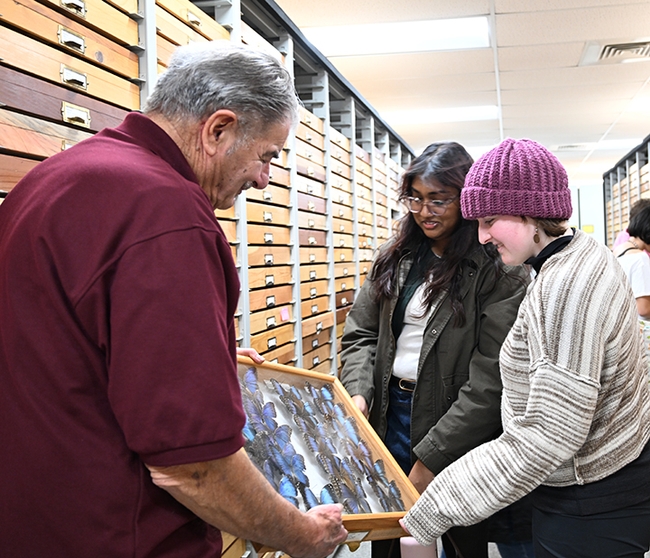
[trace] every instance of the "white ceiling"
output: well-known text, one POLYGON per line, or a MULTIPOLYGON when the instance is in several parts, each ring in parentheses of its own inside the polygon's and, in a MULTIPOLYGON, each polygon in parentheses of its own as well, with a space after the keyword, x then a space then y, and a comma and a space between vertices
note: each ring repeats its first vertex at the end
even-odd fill
POLYGON ((578 66, 586 46, 591 41, 618 43, 650 39, 650 0, 275 0, 299 28, 354 24, 440 19, 475 16, 492 16, 492 47, 472 50, 362 56, 334 57, 329 60, 401 137, 418 153, 431 142, 445 140, 459 141, 476 157, 506 137, 531 138, 545 145, 555 153, 567 168, 572 188, 601 189, 603 174, 650 133, 650 58, 638 63, 578 66), (405 109, 435 109, 469 107, 481 105, 500 105, 501 120, 410 125, 390 120, 390 114, 405 109))

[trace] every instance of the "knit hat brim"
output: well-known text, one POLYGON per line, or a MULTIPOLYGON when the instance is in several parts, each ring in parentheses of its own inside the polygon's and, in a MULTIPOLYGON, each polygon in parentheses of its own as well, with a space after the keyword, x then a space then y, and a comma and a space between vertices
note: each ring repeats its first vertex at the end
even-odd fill
POLYGON ((469 188, 464 188, 461 193, 461 206, 462 214, 465 219, 472 220, 484 217, 499 215, 523 216, 535 218, 569 219, 571 215, 571 195, 568 189, 553 192, 533 190, 496 190, 492 188, 475 187, 469 188), (529 209, 523 215, 522 208, 529 209))

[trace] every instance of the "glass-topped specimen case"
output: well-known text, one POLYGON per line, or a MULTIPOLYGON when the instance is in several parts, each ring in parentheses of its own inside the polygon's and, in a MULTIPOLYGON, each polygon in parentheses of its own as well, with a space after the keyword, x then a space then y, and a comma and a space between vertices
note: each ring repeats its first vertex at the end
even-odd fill
POLYGON ((349 396, 337 378, 312 371, 276 364, 255 365, 250 359, 239 356, 238 372, 247 421, 243 431, 246 451, 251 460, 280 494, 303 512, 319 504, 339 502, 344 506, 344 524, 349 533, 348 543, 393 538, 405 535, 398 522, 418 498, 418 493, 349 396))

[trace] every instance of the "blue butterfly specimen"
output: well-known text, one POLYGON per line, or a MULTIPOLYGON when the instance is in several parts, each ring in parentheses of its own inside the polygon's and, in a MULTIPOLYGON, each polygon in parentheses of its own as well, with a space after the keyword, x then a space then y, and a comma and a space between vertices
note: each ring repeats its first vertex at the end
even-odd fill
POLYGON ((299 485, 299 489, 306 509, 308 510, 320 504, 319 500, 317 498, 314 494, 309 487, 303 485, 299 485))
POLYGON ((253 399, 245 397, 243 398, 244 408, 253 428, 258 432, 265 429, 268 432, 272 432, 276 430, 278 425, 275 419, 277 415, 274 403, 270 401, 265 403, 260 407, 259 403, 253 399))
POLYGON ((325 484, 321 490, 320 497, 321 504, 325 504, 338 503, 339 501, 338 497, 332 485, 330 484, 325 484))
POLYGON ((298 492, 294 484, 288 477, 285 476, 281 478, 279 486, 279 492, 281 495, 283 497, 294 505, 294 506, 299 507, 298 496, 298 492))
POLYGON ((272 387, 275 391, 279 397, 285 397, 287 396, 289 392, 288 391, 279 381, 274 378, 269 378, 268 383, 270 383, 272 387))
POLYGON ((360 485, 355 485, 354 489, 349 486, 343 481, 337 481, 339 482, 332 483, 336 491, 340 501, 348 512, 352 514, 365 513, 373 513, 367 501, 360 485), (357 492, 359 488, 361 492, 357 492))
POLYGON ((321 453, 332 454, 336 454, 337 452, 331 440, 327 437, 314 436, 306 433, 303 437, 308 448, 315 454, 321 453))
POLYGON ((240 381, 242 388, 250 394, 255 393, 259 388, 258 383, 257 370, 253 367, 249 367, 245 372, 242 379, 240 381))

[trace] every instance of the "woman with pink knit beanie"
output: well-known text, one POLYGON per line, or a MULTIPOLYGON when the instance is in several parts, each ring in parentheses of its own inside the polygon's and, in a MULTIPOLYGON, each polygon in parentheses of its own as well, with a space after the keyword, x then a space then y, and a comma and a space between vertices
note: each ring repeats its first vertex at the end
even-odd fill
POLYGON ((452 526, 473 524, 532 492, 535 558, 642 558, 650 546, 650 393, 634 297, 622 269, 609 249, 581 231, 568 227, 572 211, 566 171, 555 156, 535 141, 507 139, 476 161, 468 173, 461 196, 463 218, 478 220, 479 241, 495 244, 505 265, 530 264, 535 275, 499 355, 503 385, 502 408, 503 435, 476 448, 438 474, 402 521, 403 527, 422 544, 430 544, 452 526))

